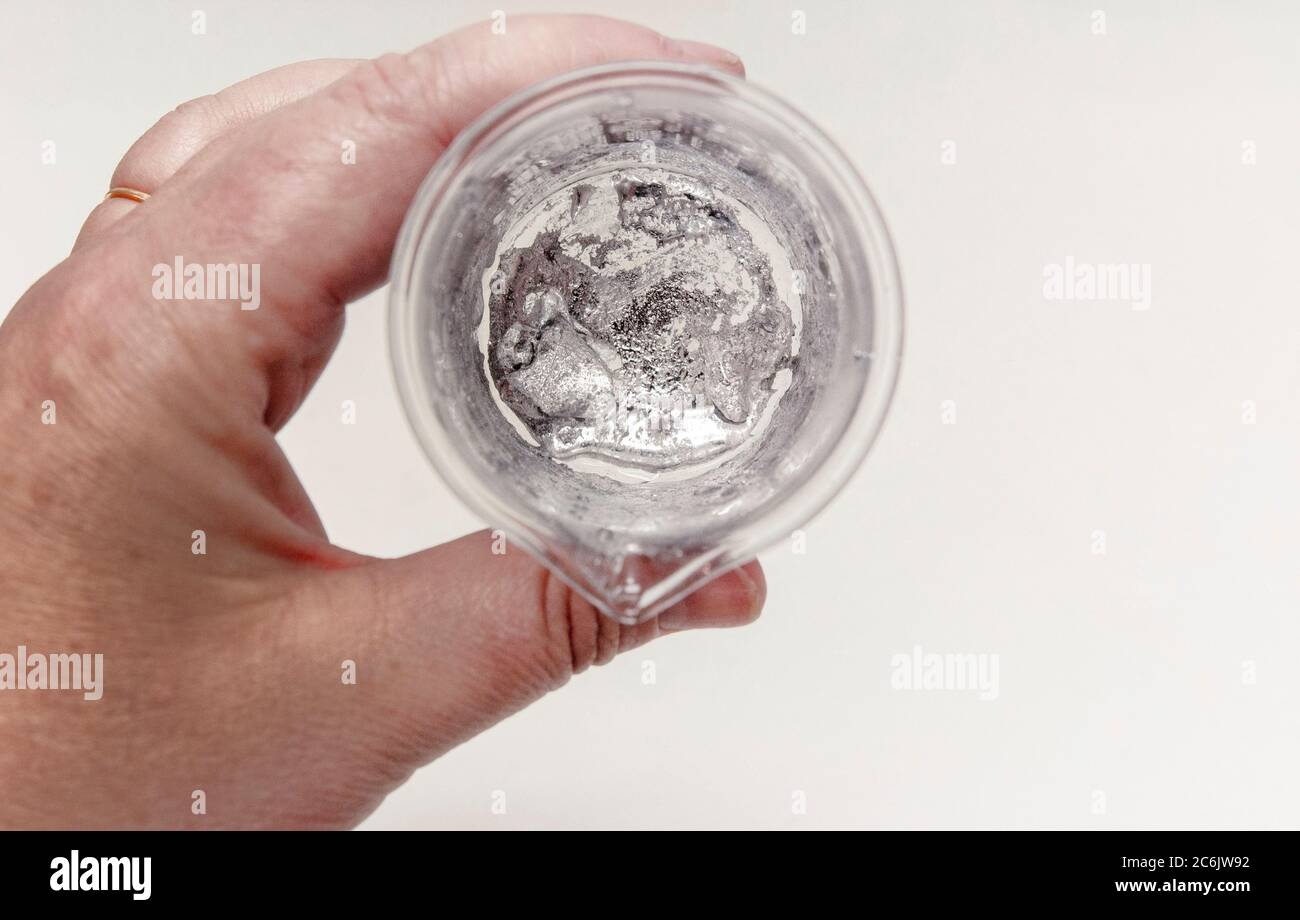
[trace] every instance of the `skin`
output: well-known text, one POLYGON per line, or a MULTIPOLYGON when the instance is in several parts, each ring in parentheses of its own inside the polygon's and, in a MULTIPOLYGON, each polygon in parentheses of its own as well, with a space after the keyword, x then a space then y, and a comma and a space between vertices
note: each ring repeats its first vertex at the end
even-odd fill
POLYGON ((417 768, 562 685, 574 674, 668 632, 751 623, 762 606, 766 587, 757 563, 732 571, 649 623, 626 629, 605 618, 520 550, 494 556, 487 531, 395 561, 371 558, 331 545, 309 499, 275 440, 328 360, 343 328, 345 305, 383 283, 400 221, 421 179, 457 132, 493 103, 541 79, 578 67, 630 59, 691 59, 743 74, 736 56, 710 46, 673 41, 641 27, 597 17, 512 17, 506 36, 476 25, 404 54, 367 61, 312 61, 277 69, 175 109, 129 149, 109 184, 151 192, 148 202, 106 200, 92 211, 69 257, 34 284, 0 327, 0 649, 104 654, 104 698, 88 703, 79 692, 0 692, 0 827, 348 827, 356 824, 417 768), (242 313, 237 302, 157 301, 151 294, 153 264, 185 262, 261 263, 262 307, 242 313), (342 138, 356 141, 356 165, 339 164, 342 138), (206 531, 207 555, 193 554, 191 533, 206 531), (341 682, 343 661, 357 662, 357 684, 341 682), (206 793, 207 814, 192 815, 192 792, 206 793), (57 424, 42 424, 42 404, 56 403, 57 424))

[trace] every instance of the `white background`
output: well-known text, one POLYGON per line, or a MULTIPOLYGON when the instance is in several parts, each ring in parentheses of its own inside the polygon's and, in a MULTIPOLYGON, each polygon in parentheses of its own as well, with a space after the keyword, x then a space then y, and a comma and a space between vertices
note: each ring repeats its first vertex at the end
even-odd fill
MULTIPOLYGON (((1300 197, 1300 8, 1291 3, 1120 2, 660 2, 599 5, 670 34, 721 43, 743 56, 751 78, 791 99, 842 144, 872 186, 896 239, 908 301, 906 351, 900 388, 882 439, 847 491, 808 529, 806 555, 783 545, 763 555, 771 589, 765 618, 748 630, 672 637, 594 672, 418 773, 365 823, 365 827, 1294 827, 1300 824, 1297 523, 1300 197), (892 691, 890 657, 919 645, 926 651, 998 654, 1000 696, 984 703, 968 692, 892 691), (1043 266, 1065 261, 1150 264, 1152 307, 1044 299, 1043 266), (807 11, 807 34, 791 34, 792 7, 807 11), (957 424, 942 424, 943 401, 955 401, 957 424), (1095 7, 1106 10, 1106 34, 1093 34, 1095 7), (955 142, 956 163, 941 163, 944 141, 955 142), (505 792, 506 814, 492 814, 494 792, 505 792), (1106 554, 1093 553, 1096 530, 1105 531, 1106 554), (1244 402, 1254 401, 1256 424, 1243 423, 1244 402), (650 660, 658 682, 642 684, 650 660)), ((503 8, 512 15, 533 4, 326 2, 3 3, 0 30, 0 181, 3 189, 0 312, 62 256, 129 143, 173 105, 290 60, 397 51, 503 8), (207 12, 207 35, 190 34, 191 8, 207 12), (57 141, 57 165, 41 164, 41 143, 57 141)), ((282 439, 336 542, 373 555, 400 555, 482 526, 437 481, 404 425, 389 376, 382 291, 353 306, 338 355, 282 439), (358 424, 340 425, 342 400, 357 401, 358 424)))

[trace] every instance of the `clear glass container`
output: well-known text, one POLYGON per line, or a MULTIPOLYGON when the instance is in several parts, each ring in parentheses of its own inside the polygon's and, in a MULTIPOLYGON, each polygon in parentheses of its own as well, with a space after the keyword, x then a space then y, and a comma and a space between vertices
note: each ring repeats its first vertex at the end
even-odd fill
POLYGON ((643 621, 802 526, 834 497, 860 464, 883 423, 898 373, 902 336, 902 295, 893 247, 880 212, 852 165, 831 141, 796 110, 744 80, 701 66, 645 62, 611 65, 570 73, 538 85, 494 107, 455 139, 421 186, 398 239, 391 276, 390 343, 398 388, 415 436, 454 492, 494 528, 500 528, 606 613, 624 623, 643 621), (707 186, 757 220, 772 257, 773 281, 792 314, 796 343, 761 429, 709 462, 643 471, 601 469, 598 457, 563 461, 522 432, 494 384, 486 312, 501 273, 504 238, 557 192, 621 170, 650 169, 679 175, 707 186))

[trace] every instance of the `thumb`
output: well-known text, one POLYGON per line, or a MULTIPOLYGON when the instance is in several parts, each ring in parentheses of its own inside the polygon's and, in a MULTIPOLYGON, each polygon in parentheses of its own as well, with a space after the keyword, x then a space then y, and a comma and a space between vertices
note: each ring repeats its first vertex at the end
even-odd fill
POLYGON ((305 616, 293 618, 296 644, 310 681, 337 688, 340 661, 355 662, 356 690, 341 696, 343 721, 360 728, 370 744, 397 758, 409 771, 566 683, 575 674, 664 634, 692 629, 741 626, 757 619, 767 590, 761 569, 756 561, 718 577, 653 620, 624 627, 601 613, 577 592, 514 545, 503 554, 493 553, 491 532, 482 531, 432 549, 396 560, 374 560, 343 571, 313 575, 305 589, 315 597, 301 604, 305 616))

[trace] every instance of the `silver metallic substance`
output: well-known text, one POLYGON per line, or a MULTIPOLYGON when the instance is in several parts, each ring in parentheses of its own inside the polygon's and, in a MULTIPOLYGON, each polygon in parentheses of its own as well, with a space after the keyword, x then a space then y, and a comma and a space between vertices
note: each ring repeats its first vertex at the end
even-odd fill
POLYGON ((779 399, 778 372, 790 365, 795 331, 789 307, 778 294, 769 260, 739 221, 739 205, 693 179, 658 167, 604 173, 553 193, 520 220, 500 248, 489 301, 488 366, 499 396, 548 453, 559 458, 593 453, 635 467, 659 471, 705 460, 737 447, 754 433, 769 402, 779 399))

